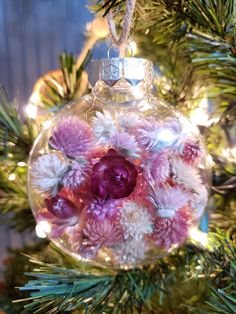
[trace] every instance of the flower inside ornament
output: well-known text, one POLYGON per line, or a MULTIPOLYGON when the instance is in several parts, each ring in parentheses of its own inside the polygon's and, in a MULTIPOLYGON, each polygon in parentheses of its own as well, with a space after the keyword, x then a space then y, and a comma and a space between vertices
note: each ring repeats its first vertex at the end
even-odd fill
POLYGON ((208 170, 206 160, 206 153, 198 131, 189 121, 163 101, 150 94, 153 76, 152 64, 148 60, 131 58, 116 58, 114 59, 94 61, 90 64, 89 77, 92 93, 64 107, 47 125, 36 140, 30 156, 28 179, 28 187, 30 203, 37 222, 47 226, 45 231, 50 239, 65 251, 79 259, 87 260, 94 264, 118 267, 133 267, 137 265, 152 262, 166 254, 186 241, 191 228, 197 225, 207 204, 208 193, 206 188, 208 181, 208 170))

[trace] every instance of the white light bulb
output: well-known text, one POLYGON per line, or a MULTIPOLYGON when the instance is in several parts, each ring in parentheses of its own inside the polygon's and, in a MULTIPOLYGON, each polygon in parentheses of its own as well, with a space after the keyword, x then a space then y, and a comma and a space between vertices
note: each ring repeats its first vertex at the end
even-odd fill
POLYGON ((208 234, 203 232, 198 229, 198 228, 195 227, 191 229, 189 234, 190 234, 191 239, 195 242, 199 243, 204 247, 206 247, 209 242, 208 235, 208 234))
POLYGON ((15 173, 11 173, 8 177, 9 182, 10 181, 14 181, 16 177, 16 174, 15 173))
POLYGON ((46 238, 48 232, 49 234, 51 230, 51 228, 50 224, 46 221, 41 221, 36 225, 35 229, 36 235, 40 238, 46 238))
POLYGON ((26 163, 25 162, 19 162, 16 164, 20 167, 22 167, 26 166, 26 163))
POLYGON ((32 119, 36 119, 38 110, 37 106, 31 103, 28 103, 25 108, 25 112, 28 117, 32 119))

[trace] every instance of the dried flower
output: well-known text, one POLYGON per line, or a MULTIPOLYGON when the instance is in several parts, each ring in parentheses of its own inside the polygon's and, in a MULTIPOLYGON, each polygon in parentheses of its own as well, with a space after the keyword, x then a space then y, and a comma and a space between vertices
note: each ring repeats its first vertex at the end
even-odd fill
POLYGON ((187 189, 190 190, 198 191, 202 185, 201 179, 197 170, 191 166, 179 159, 173 159, 171 164, 172 166, 173 179, 174 179, 176 183, 181 184, 187 189))
POLYGON ((125 132, 116 132, 113 137, 112 136, 109 142, 114 148, 122 154, 124 154, 133 157, 138 157, 137 153, 139 152, 139 149, 136 141, 134 136, 129 134, 125 132))
POLYGON ((185 143, 181 152, 181 156, 184 161, 189 164, 192 165, 198 161, 202 153, 202 151, 199 145, 196 143, 189 141, 185 143))
POLYGON ((45 200, 45 204, 47 208, 52 214, 58 218, 65 219, 76 217, 76 208, 74 204, 69 200, 59 195, 56 195, 58 196, 46 198, 45 200))
POLYGON ((152 233, 152 227, 153 227, 151 215, 149 213, 146 208, 132 201, 127 201, 122 204, 122 206, 120 210, 120 222, 124 230, 125 239, 133 238, 137 240, 142 239, 144 235, 152 233))
POLYGON ((134 191, 136 184, 136 180, 138 173, 135 166, 114 150, 110 149, 106 155, 99 160, 93 167, 93 173, 91 179, 91 186, 93 193, 103 199, 107 199, 111 198, 116 199, 126 197, 130 195, 134 191))
POLYGON ((95 199, 90 202, 86 210, 87 213, 95 219, 99 220, 103 220, 106 218, 112 218, 116 217, 119 211, 120 201, 111 199, 109 200, 105 200, 98 198, 99 199, 95 199))
POLYGON ((115 123, 111 115, 108 111, 103 111, 103 113, 101 112, 96 112, 96 117, 93 118, 93 122, 92 125, 93 131, 97 139, 100 143, 106 144, 112 136, 114 136, 116 129, 115 123))
POLYGON ((156 188, 152 188, 152 190, 148 198, 152 203, 157 210, 157 212, 160 217, 167 218, 173 218, 177 211, 188 204, 190 197, 190 193, 186 192, 182 188, 178 186, 174 187, 167 186, 163 188, 158 187, 156 188))
POLYGON ((143 164, 144 172, 149 180, 153 181, 153 180, 160 183, 164 183, 167 178, 169 177, 170 171, 170 167, 167 155, 164 153, 153 153, 145 159, 144 158, 143 164))
POLYGON ((121 227, 117 222, 118 221, 106 218, 102 221, 98 221, 93 219, 88 219, 86 222, 83 232, 85 236, 87 239, 86 241, 88 246, 111 246, 115 244, 117 244, 123 241, 123 231, 121 227))
POLYGON ((65 187, 69 189, 75 190, 79 188, 82 185, 89 179, 89 175, 91 174, 91 167, 89 164, 85 163, 72 162, 70 166, 70 170, 65 174, 62 181, 64 186, 65 187))
POLYGON ((75 158, 86 152, 90 150, 93 142, 93 135, 89 125, 85 122, 76 117, 70 117, 58 122, 57 126, 52 129, 52 135, 49 140, 49 145, 53 148, 61 151, 66 155, 70 157, 75 158))
POLYGON ((157 122, 153 119, 149 118, 149 120, 147 120, 143 121, 142 125, 138 128, 136 136, 136 138, 139 144, 143 147, 148 150, 154 151, 158 151, 164 148, 169 147, 170 147, 175 144, 175 143, 178 139, 179 135, 177 134, 176 134, 175 130, 167 126, 166 127, 157 122))
POLYGON ((140 119, 139 115, 133 112, 126 112, 125 114, 123 113, 119 113, 117 117, 117 120, 120 127, 124 129, 124 130, 129 132, 134 130, 134 128, 138 128, 137 127, 140 123, 140 119))
POLYGON ((176 212, 175 216, 171 219, 167 218, 157 217, 154 223, 154 229, 152 237, 157 245, 158 246, 167 250, 168 250, 174 245, 178 245, 182 243, 187 237, 188 236, 189 216, 186 209, 185 208, 176 212))
POLYGON ((66 172, 68 168, 68 164, 56 154, 46 154, 39 157, 32 165, 32 171, 31 169, 32 177, 32 186, 40 192, 45 193, 43 192, 48 192, 54 194, 57 192, 58 186, 63 176, 66 172))
POLYGON ((116 247, 116 251, 118 262, 122 264, 132 265, 141 262, 145 259, 146 255, 144 254, 146 253, 148 249, 148 245, 145 239, 141 239, 137 240, 138 239, 131 239, 133 240, 128 240, 122 243, 116 247))

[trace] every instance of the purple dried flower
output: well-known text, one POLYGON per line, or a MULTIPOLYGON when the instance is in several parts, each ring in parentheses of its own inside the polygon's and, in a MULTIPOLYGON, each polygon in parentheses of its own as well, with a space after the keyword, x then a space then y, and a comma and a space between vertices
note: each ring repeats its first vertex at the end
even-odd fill
POLYGON ((112 218, 116 217, 119 211, 119 207, 121 202, 117 200, 109 200, 95 199, 93 200, 92 200, 87 209, 87 213, 95 219, 99 220, 103 220, 106 218, 112 218))
POLYGON ((69 117, 59 122, 56 127, 54 127, 52 131, 52 135, 49 140, 49 145, 53 148, 61 151, 66 155, 70 157, 75 158, 85 153, 90 150, 93 142, 93 135, 89 125, 85 122, 76 117, 69 117))
POLYGON ((65 187, 69 189, 75 190, 85 183, 88 179, 90 174, 91 174, 91 166, 88 164, 83 164, 76 162, 72 162, 71 164, 71 168, 64 176, 62 181, 64 186, 65 187))

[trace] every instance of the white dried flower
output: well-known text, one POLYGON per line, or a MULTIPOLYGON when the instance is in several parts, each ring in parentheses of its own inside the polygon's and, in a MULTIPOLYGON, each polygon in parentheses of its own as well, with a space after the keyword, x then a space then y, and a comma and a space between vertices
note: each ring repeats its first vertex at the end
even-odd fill
POLYGON ((187 205, 190 197, 190 193, 185 191, 180 187, 176 186, 178 187, 164 186, 166 187, 158 187, 156 190, 154 187, 149 196, 149 199, 152 203, 156 209, 159 216, 163 218, 171 218, 175 216, 176 211, 187 205))
POLYGON ((199 174, 197 170, 191 166, 179 159, 173 159, 171 165, 172 163, 172 167, 173 177, 176 182, 183 185, 186 189, 191 190, 198 191, 202 185, 201 179, 199 174))
POLYGON ((148 245, 144 239, 141 240, 133 239, 124 242, 116 247, 116 252, 118 261, 122 264, 132 265, 141 262, 146 258, 145 253, 146 253, 148 249, 148 245))
POLYGON ((102 143, 106 144, 109 139, 115 134, 116 130, 115 122, 114 121, 111 115, 108 111, 103 111, 103 113, 101 112, 96 112, 96 117, 93 118, 92 126, 94 134, 99 142, 102 143))
POLYGON ((120 214, 121 216, 120 221, 122 226, 124 230, 124 235, 126 239, 130 238, 134 238, 137 240, 142 239, 145 234, 149 234, 152 233, 153 227, 152 219, 150 214, 147 212, 146 208, 143 207, 133 201, 127 201, 125 202, 124 202, 122 207, 120 210, 120 214))
POLYGON ((56 154, 54 153, 52 154, 46 154, 42 156, 39 157, 32 165, 32 171, 31 169, 32 177, 32 186, 37 189, 38 189, 39 192, 47 192, 54 193, 57 188, 59 183, 63 176, 66 172, 68 168, 68 164, 56 154))
POLYGON ((127 113, 119 113, 117 117, 117 120, 120 127, 128 131, 133 128, 135 128, 139 125, 140 121, 140 117, 135 113, 131 112, 127 113))

